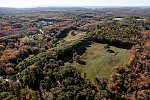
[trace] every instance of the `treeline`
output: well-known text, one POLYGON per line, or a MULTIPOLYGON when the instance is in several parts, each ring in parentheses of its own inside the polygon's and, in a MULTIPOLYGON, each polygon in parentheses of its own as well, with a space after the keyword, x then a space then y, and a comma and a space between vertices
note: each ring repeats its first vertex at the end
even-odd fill
POLYGON ((111 38, 109 39, 102 36, 95 36, 93 33, 92 39, 94 42, 106 44, 120 48, 129 49, 131 49, 132 46, 136 44, 137 44, 137 42, 127 41, 126 41, 119 39, 115 38, 111 38))

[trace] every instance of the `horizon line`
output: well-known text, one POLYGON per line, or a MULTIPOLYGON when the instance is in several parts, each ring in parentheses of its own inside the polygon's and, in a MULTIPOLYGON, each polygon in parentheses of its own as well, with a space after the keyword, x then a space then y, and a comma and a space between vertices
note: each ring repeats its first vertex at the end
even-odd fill
POLYGON ((102 8, 100 7, 105 8, 110 8, 108 7, 113 8, 118 7, 116 8, 120 7, 118 8, 127 7, 133 7, 138 8, 136 7, 141 8, 150 8, 150 6, 39 6, 25 7, 6 7, 8 6, 4 7, 3 6, 1 7, 0 5, 0 8, 40 8, 53 7, 65 7, 63 8, 67 7, 65 8, 76 7, 81 7, 82 8, 87 7, 91 8, 89 7, 93 8, 92 7, 102 8))

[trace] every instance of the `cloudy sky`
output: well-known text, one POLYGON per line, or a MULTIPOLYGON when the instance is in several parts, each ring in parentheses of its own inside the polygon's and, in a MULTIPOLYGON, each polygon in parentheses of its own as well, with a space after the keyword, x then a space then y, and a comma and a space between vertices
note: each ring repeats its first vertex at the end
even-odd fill
POLYGON ((41 7, 46 6, 150 6, 150 0, 0 0, 0 7, 19 7, 23 8, 24 7, 39 7, 43 6, 41 7))

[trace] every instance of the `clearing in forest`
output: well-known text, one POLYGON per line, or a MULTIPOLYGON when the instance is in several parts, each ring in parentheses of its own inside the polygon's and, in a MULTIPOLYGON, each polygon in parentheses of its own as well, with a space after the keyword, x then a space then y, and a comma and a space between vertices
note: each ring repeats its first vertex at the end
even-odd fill
POLYGON ((78 63, 75 60, 72 65, 83 72, 85 72, 88 78, 92 79, 94 82, 94 80, 96 77, 100 78, 104 78, 104 77, 108 78, 112 72, 113 68, 116 66, 121 66, 125 65, 126 62, 128 58, 129 50, 115 47, 114 46, 110 46, 110 49, 108 49, 114 51, 112 52, 111 53, 107 51, 108 50, 103 47, 107 44, 94 43, 90 45, 90 47, 85 48, 87 49, 85 53, 82 55, 81 55, 84 62, 85 60, 86 64, 87 65, 82 65, 78 63))
POLYGON ((84 36, 84 32, 80 31, 76 31, 72 30, 73 31, 70 31, 68 35, 66 35, 68 36, 63 39, 66 41, 77 40, 78 39, 83 36, 84 36))
POLYGON ((119 21, 125 19, 123 18, 115 18, 112 20, 116 20, 119 21))

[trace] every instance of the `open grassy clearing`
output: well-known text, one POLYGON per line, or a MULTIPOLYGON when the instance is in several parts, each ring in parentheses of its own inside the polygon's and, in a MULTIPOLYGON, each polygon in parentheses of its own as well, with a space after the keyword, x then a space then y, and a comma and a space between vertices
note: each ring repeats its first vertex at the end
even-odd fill
POLYGON ((108 78, 112 72, 113 68, 116 66, 121 66, 125 65, 126 62, 128 58, 129 50, 118 48, 117 48, 113 46, 109 46, 111 47, 110 49, 116 52, 118 52, 115 56, 115 53, 111 53, 107 52, 107 50, 103 47, 107 44, 93 43, 89 48, 88 46, 86 51, 82 56, 83 58, 86 63, 86 65, 82 65, 78 63, 75 60, 71 65, 75 66, 75 67, 83 72, 85 72, 87 74, 87 78, 88 77, 94 81, 95 77, 97 77, 101 78, 106 77, 108 78))
POLYGON ((112 20, 116 20, 119 21, 125 19, 123 18, 115 18, 112 20))
POLYGON ((145 21, 147 19, 137 19, 135 20, 141 21, 145 21))
POLYGON ((80 31, 70 31, 68 35, 66 35, 68 36, 63 39, 66 41, 77 40, 78 39, 82 36, 83 36, 84 33, 80 31))
POLYGON ((68 36, 64 38, 64 40, 69 41, 73 40, 77 40, 80 36, 78 35, 72 36, 74 35, 68 34, 68 36))

